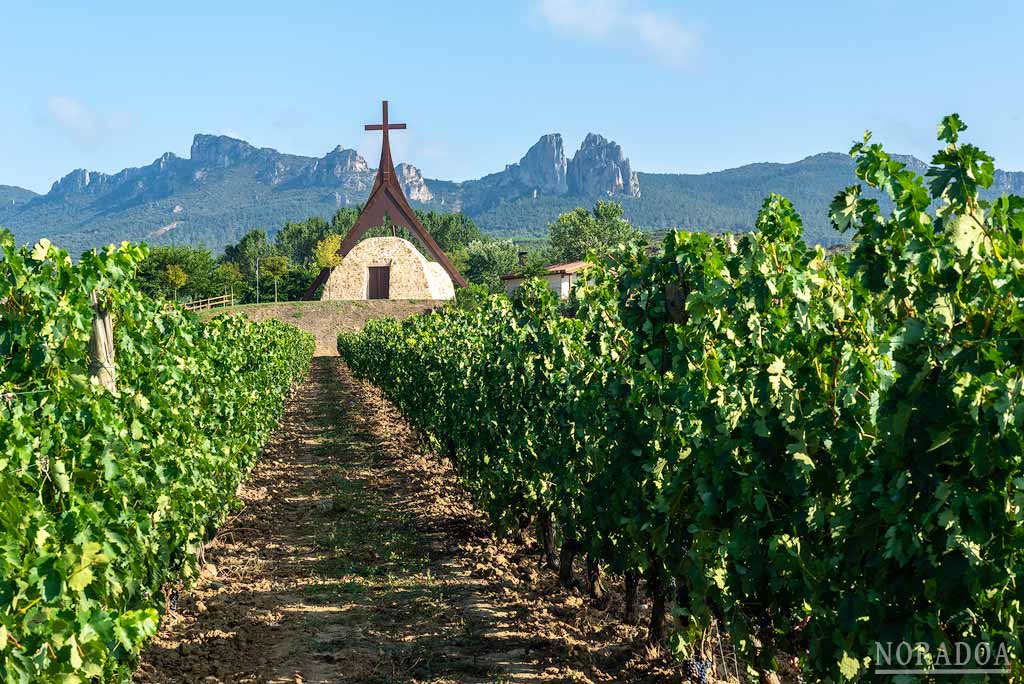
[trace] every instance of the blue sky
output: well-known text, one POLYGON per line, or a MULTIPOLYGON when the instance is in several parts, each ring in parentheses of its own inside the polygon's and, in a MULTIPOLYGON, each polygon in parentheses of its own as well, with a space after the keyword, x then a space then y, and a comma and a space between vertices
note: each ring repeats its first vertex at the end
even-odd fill
POLYGON ((109 172, 149 163, 166 150, 186 156, 195 132, 223 133, 286 152, 320 156, 338 144, 356 148, 375 164, 380 137, 362 132, 362 124, 377 120, 381 98, 391 100, 393 119, 409 123, 410 130, 394 135, 396 161, 412 161, 429 177, 464 179, 495 171, 516 160, 545 132, 562 132, 570 156, 589 130, 619 141, 640 171, 703 172, 759 161, 793 161, 824 150, 844 151, 867 127, 892 150, 928 156, 935 150, 934 127, 944 113, 958 110, 970 126, 968 137, 995 155, 999 168, 1024 170, 1024 58, 1020 54, 1024 2, 971 3, 930 0, 835 2, 694 2, 658 0, 527 0, 523 2, 321 2, 172 2, 150 10, 147 3, 97 0, 93 3, 5 3, 0 6, 5 65, 0 78, 0 182, 45 191, 55 179, 76 167, 109 172))

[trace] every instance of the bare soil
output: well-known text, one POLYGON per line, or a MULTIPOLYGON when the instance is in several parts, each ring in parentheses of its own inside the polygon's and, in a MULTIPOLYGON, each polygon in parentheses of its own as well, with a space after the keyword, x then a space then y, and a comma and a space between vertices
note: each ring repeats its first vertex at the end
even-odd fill
MULTIPOLYGON (((337 357, 315 357, 312 373, 289 402, 282 422, 249 480, 239 491, 241 510, 227 521, 206 550, 202 578, 163 619, 160 633, 143 657, 136 684, 165 684, 219 682, 317 683, 622 682, 680 681, 660 657, 649 658, 642 645, 644 629, 622 624, 617 600, 601 608, 574 590, 561 589, 553 572, 541 569, 534 545, 493 539, 483 516, 472 505, 449 466, 425 449, 376 388, 353 378, 337 357)), ((358 308, 337 315, 355 326, 358 308)), ((313 322, 305 309, 295 322, 313 322)), ((291 303, 275 312, 284 320, 291 303)))

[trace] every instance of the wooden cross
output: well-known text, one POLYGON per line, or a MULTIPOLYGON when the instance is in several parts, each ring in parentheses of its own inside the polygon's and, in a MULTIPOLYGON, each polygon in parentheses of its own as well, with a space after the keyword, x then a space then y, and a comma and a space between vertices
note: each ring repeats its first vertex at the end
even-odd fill
MULTIPOLYGON (((342 257, 347 256, 367 231, 390 223, 395 234, 397 227, 404 227, 417 237, 427 252, 432 255, 448 274, 457 287, 467 287, 464 279, 423 225, 408 202, 394 167, 389 144, 389 131, 406 129, 406 124, 393 124, 388 121, 388 103, 385 99, 382 103, 382 123, 365 125, 365 131, 383 131, 383 140, 381 158, 370 194, 356 221, 343 240, 337 252, 342 257)), ((328 281, 332 268, 324 268, 305 294, 303 299, 309 299, 321 285, 328 281)))
MULTIPOLYGON (((391 130, 403 130, 407 128, 406 123, 401 123, 395 124, 389 123, 388 110, 388 100, 382 101, 382 124, 369 124, 365 125, 365 130, 370 131, 375 131, 379 130, 383 132, 382 161, 386 158, 390 163, 391 157, 388 132, 391 130)), ((388 180, 390 169, 390 164, 381 164, 381 171, 383 175, 383 180, 388 180)))

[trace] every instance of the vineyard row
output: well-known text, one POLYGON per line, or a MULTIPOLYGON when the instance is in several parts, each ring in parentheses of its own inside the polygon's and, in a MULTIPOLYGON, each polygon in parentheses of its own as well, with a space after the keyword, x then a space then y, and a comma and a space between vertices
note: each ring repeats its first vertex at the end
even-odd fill
POLYGON ((307 373, 315 343, 310 335, 276 321, 249 323, 236 316, 202 323, 193 315, 141 296, 131 280, 146 248, 126 245, 84 255, 78 264, 45 240, 32 248, 16 248, 10 234, 0 230, 0 360, 0 594, 0 680, 7 684, 35 684, 128 681, 142 644, 157 631, 159 609, 171 587, 195 577, 198 553, 231 507, 237 486, 245 477, 277 421, 292 384, 307 373), (116 385, 97 382, 90 372, 90 341, 93 331, 93 294, 114 319, 116 385))
POLYGON ((602 570, 626 577, 627 619, 636 618, 636 588, 641 579, 651 602, 651 638, 697 660, 712 622, 722 624, 747 664, 765 678, 787 658, 812 681, 874 680, 876 642, 907 642, 917 650, 958 641, 987 642, 1017 658, 1024 568, 1024 431, 1024 276, 1024 198, 1005 196, 989 204, 977 192, 993 183, 993 159, 959 137, 965 127, 954 114, 940 125, 941 149, 922 178, 866 139, 853 147, 859 179, 889 196, 894 208, 888 215, 856 185, 836 197, 830 215, 835 226, 852 234, 851 250, 831 255, 803 244, 801 220, 784 198, 768 197, 753 232, 739 237, 671 232, 657 253, 627 245, 590 268, 567 313, 541 283, 526 284, 513 301, 497 297, 472 310, 452 308, 404 320, 371 322, 361 333, 339 335, 338 351, 357 374, 380 386, 407 419, 453 461, 464 485, 502 531, 537 525, 539 547, 569 582, 574 555, 586 556, 587 585, 598 594, 602 570))

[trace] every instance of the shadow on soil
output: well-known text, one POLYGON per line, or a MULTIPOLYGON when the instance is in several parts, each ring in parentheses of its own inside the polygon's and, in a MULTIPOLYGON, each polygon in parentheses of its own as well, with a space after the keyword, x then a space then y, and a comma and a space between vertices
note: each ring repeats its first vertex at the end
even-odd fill
POLYGON ((631 680, 618 678, 638 636, 634 631, 578 610, 584 601, 563 591, 553 604, 544 587, 525 588, 537 575, 535 558, 506 551, 488 535, 482 516, 471 506, 449 469, 421 453, 413 436, 375 389, 353 379, 337 357, 316 357, 311 375, 288 405, 280 427, 240 495, 244 508, 224 525, 207 551, 202 581, 164 619, 160 635, 145 654, 135 681, 141 684, 213 682, 571 682, 631 680))

